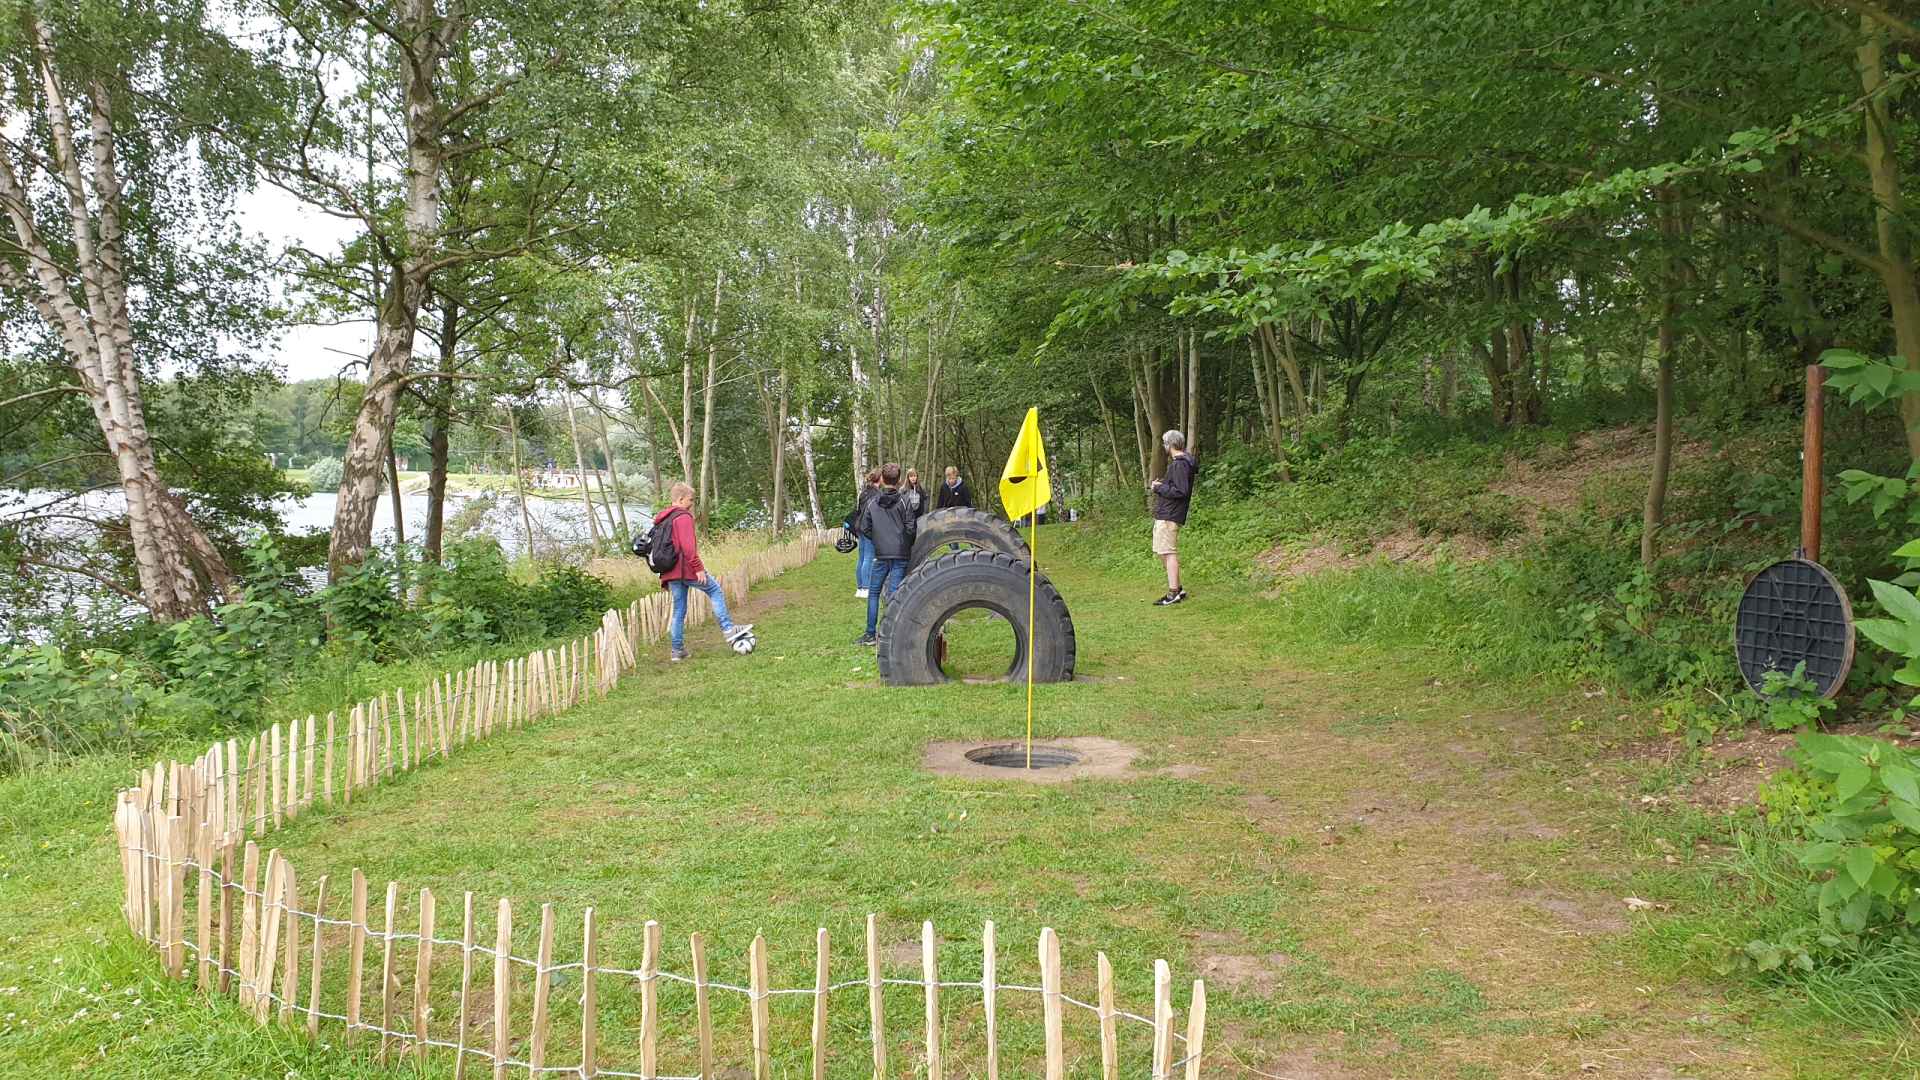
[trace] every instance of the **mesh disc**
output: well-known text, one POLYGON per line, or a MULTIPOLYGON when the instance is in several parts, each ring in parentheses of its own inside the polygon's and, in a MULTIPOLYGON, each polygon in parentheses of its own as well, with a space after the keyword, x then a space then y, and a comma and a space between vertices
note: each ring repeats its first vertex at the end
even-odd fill
POLYGON ((1792 672, 1802 661, 1806 666, 1806 676, 1824 696, 1832 696, 1844 681, 1852 663, 1855 637, 1849 601, 1840 586, 1823 567, 1805 559, 1788 559, 1767 566, 1750 580, 1739 605, 1735 630, 1737 660, 1744 679, 1756 692, 1763 688, 1768 671, 1792 672))

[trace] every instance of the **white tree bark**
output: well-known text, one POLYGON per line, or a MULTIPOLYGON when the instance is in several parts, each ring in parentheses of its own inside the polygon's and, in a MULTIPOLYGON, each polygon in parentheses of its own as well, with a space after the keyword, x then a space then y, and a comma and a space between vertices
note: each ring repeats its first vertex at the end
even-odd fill
POLYGON ((392 435, 400 389, 410 366, 418 317, 439 251, 441 220, 441 178, 446 158, 446 122, 449 110, 442 108, 436 79, 454 42, 465 32, 465 20, 456 6, 443 16, 430 0, 396 0, 395 21, 408 35, 408 50, 397 53, 406 141, 404 247, 390 268, 378 311, 376 343, 369 361, 367 384, 348 440, 329 551, 329 573, 334 580, 365 559, 370 543, 381 469, 392 435))
POLYGON ((46 148, 31 148, 0 135, 0 199, 20 261, 0 258, 0 283, 27 300, 56 333, 111 455, 126 499, 128 527, 142 601, 158 620, 179 620, 203 612, 208 597, 230 595, 232 578, 221 556, 160 478, 145 417, 123 265, 122 188, 116 158, 115 132, 108 88, 92 81, 82 97, 89 121, 89 154, 84 163, 76 143, 68 98, 53 59, 53 42, 31 6, 24 19, 41 96, 37 103, 49 136, 46 148), (43 169, 62 194, 73 247, 73 265, 55 259, 30 192, 35 169, 43 169))

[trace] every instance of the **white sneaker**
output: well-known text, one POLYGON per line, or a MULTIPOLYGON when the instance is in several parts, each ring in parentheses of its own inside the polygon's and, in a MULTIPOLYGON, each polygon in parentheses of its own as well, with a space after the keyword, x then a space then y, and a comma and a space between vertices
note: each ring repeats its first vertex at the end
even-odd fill
POLYGON ((733 629, 724 635, 724 638, 729 644, 742 637, 751 635, 753 628, 753 624, 736 624, 733 629))
POLYGON ((862 599, 868 599, 870 590, 866 588, 861 588, 856 590, 856 597, 862 599))

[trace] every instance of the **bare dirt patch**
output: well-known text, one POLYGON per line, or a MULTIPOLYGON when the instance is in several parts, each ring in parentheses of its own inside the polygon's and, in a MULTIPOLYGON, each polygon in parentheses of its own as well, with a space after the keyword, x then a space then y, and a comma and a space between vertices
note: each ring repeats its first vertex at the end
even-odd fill
POLYGON ((1080 754, 1083 760, 1073 765, 1033 770, 997 767, 981 764, 967 758, 967 752, 994 746, 1018 747, 1025 744, 1013 741, 937 741, 927 744, 923 756, 923 767, 935 775, 965 779, 1057 783, 1081 779, 1127 779, 1136 777, 1131 765, 1140 754, 1138 748, 1107 738, 1083 736, 1046 739, 1045 745, 1062 747, 1080 754))
POLYGON ((1454 562, 1482 561, 1493 556, 1498 549, 1483 538, 1469 535, 1440 536, 1424 535, 1407 527, 1374 541, 1367 549, 1351 552, 1327 545, 1316 545, 1294 552, 1284 546, 1273 548, 1257 557, 1258 564, 1275 577, 1292 580, 1330 571, 1350 571, 1375 562, 1398 563, 1431 566, 1444 556, 1454 562))
POLYGON ((1272 994, 1295 960, 1287 954, 1280 952, 1259 953, 1249 950, 1245 937, 1237 932, 1202 931, 1195 934, 1193 946, 1200 977, 1212 985, 1264 997, 1272 994))

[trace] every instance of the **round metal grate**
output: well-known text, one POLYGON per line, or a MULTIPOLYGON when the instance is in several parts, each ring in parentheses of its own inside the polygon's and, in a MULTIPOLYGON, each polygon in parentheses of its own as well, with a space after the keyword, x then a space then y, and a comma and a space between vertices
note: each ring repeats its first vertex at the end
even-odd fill
POLYGON ((1798 558, 1779 561, 1756 573, 1749 582, 1739 605, 1735 628, 1736 658, 1745 681, 1757 692, 1763 689, 1768 671, 1789 673, 1804 661, 1806 676, 1824 697, 1831 697, 1842 686, 1853 661, 1855 637, 1850 604, 1843 589, 1827 570, 1816 563, 1798 558))
MULTIPOLYGON (((1028 768, 1027 751, 1024 743, 986 746, 966 752, 964 756, 970 761, 991 767, 1017 769, 1028 768)), ((1032 748, 1031 767, 1035 769, 1060 768, 1079 764, 1085 760, 1084 754, 1062 747, 1035 744, 1032 748)))

